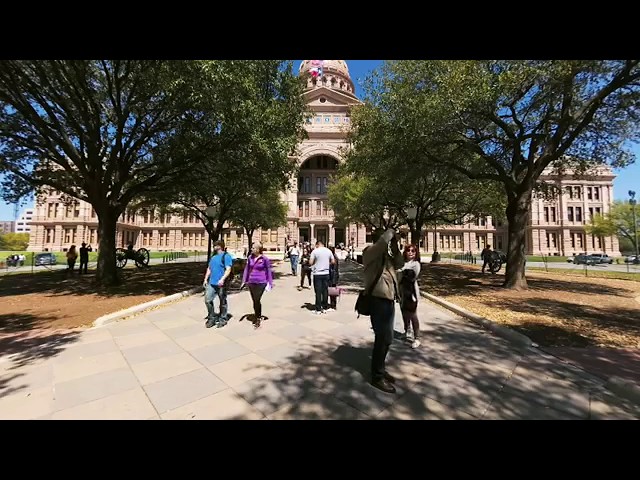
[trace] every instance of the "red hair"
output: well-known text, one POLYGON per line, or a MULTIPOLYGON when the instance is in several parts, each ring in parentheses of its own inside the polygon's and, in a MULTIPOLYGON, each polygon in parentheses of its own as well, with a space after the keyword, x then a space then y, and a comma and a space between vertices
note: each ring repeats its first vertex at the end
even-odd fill
POLYGON ((410 248, 414 249, 416 253, 415 258, 416 261, 420 262, 420 252, 418 248, 413 244, 406 244, 404 250, 403 254, 405 262, 406 261, 410 261, 408 259, 408 251, 410 248))

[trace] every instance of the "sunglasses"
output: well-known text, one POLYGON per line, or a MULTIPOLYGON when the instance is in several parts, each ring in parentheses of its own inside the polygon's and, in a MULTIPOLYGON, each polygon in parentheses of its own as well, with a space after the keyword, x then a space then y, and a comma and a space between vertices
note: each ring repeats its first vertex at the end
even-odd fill
POLYGON ((415 253, 418 251, 414 249, 408 249, 407 251, 410 253, 415 253))

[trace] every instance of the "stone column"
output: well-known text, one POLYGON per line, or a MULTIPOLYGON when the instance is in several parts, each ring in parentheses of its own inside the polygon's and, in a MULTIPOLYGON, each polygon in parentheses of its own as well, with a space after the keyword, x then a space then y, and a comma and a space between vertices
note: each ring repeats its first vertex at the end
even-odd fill
POLYGON ((314 244, 315 242, 315 224, 311 223, 310 224, 309 223, 310 227, 309 239, 310 243, 314 244))
POLYGON ((333 227, 333 224, 328 224, 328 243, 334 246, 335 248, 335 235, 334 237, 335 231, 333 227))

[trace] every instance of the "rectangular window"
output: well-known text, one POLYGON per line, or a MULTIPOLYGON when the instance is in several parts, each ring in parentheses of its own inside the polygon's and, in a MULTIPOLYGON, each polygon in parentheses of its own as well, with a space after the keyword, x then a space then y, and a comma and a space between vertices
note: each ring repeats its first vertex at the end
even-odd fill
POLYGON ((589 218, 592 219, 593 219, 594 215, 594 209, 593 207, 589 207, 589 218))
POLYGON ((304 180, 304 193, 311 193, 311 187, 310 185, 311 181, 311 177, 305 177, 304 180))
POLYGON ((600 198, 600 187, 594 187, 594 198, 595 200, 599 200, 600 198))
POLYGON ((316 177, 316 193, 321 193, 322 185, 321 181, 321 177, 316 177))
POLYGON ((574 221, 574 211, 573 207, 568 207, 568 221, 574 221))
POLYGON ((270 230, 270 239, 271 243, 277 243, 278 239, 278 234, 277 230, 270 230))
POLYGON ((544 207, 544 219, 547 224, 550 220, 549 211, 549 207, 544 207))
POLYGON ((551 207, 551 221, 555 223, 557 221, 556 218, 556 207, 551 207))
POLYGON ((592 200, 593 195, 592 192, 592 187, 587 187, 587 198, 588 200, 592 200))
POLYGON ((322 177, 323 186, 322 187, 322 193, 325 194, 327 193, 328 187, 328 177, 322 177))
POLYGON ((303 217, 303 202, 298 202, 298 215, 299 217, 303 217))
POLYGON ((582 222, 582 207, 575 207, 575 212, 576 222, 582 222))
POLYGON ((580 186, 576 186, 575 189, 575 196, 577 199, 581 199, 581 194, 582 188, 580 186))
POLYGON ((321 214, 321 208, 322 202, 318 200, 314 203, 316 203, 316 216, 320 216, 321 214))
POLYGON ((310 201, 305 201, 304 204, 305 213, 304 215, 305 217, 309 217, 309 207, 310 201))

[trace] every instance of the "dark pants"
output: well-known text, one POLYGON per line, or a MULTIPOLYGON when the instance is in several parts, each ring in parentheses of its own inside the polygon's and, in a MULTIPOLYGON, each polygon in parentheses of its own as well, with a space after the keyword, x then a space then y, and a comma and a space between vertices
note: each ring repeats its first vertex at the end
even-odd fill
POLYGON ((393 339, 394 329, 394 320, 395 306, 393 301, 377 297, 371 297, 371 323, 374 331, 375 337, 372 355, 371 369, 372 381, 379 381, 384 378, 386 357, 393 339))
POLYGON ((74 259, 67 259, 68 269, 68 270, 73 271, 76 260, 74 259))
POLYGON ((79 269, 79 273, 83 273, 83 270, 85 274, 88 273, 88 260, 85 260, 81 259, 80 262, 79 269))
POLYGON ((221 321, 226 322, 228 316, 227 293, 226 288, 208 284, 205 293, 205 303, 207 307, 208 315, 209 320, 215 320, 219 319, 221 321), (216 296, 219 298, 220 305, 219 307, 220 311, 219 315, 215 313, 214 300, 216 296))
POLYGON ((315 303, 316 311, 320 311, 328 308, 328 297, 329 275, 325 274, 326 275, 314 275, 313 279, 315 294, 315 303))
MULTIPOLYGON (((330 296, 329 299, 331 308, 336 309, 337 307, 337 296, 330 296)), ((329 285, 331 287, 337 287, 337 283, 335 281, 331 281, 329 285)))
POLYGON ((302 267, 301 272, 300 287, 303 287, 305 276, 308 280, 309 288, 311 285, 311 269, 302 267))
POLYGON ((262 283, 260 284, 248 284, 248 286, 253 303, 254 312, 257 318, 261 318, 262 314, 261 299, 266 287, 266 284, 262 283))
POLYGON ((402 314, 403 318, 405 332, 408 332, 410 324, 412 327, 415 340, 419 338, 419 322, 417 314, 417 311, 413 311, 413 312, 402 310, 402 314))

